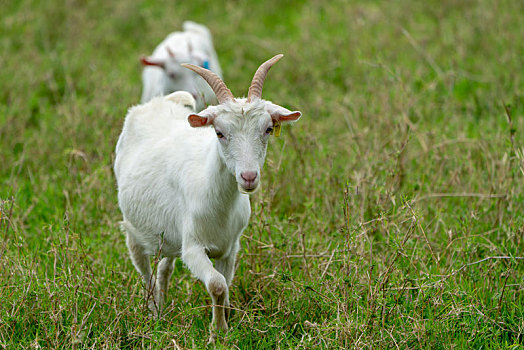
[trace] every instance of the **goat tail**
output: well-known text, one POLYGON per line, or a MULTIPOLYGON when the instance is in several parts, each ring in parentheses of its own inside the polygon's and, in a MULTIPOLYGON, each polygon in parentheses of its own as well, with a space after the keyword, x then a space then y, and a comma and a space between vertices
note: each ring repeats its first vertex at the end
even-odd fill
POLYGON ((119 222, 120 230, 127 235, 129 233, 133 234, 134 232, 135 234, 136 230, 134 226, 128 221, 124 219, 124 220, 119 222))
POLYGON ((191 109, 193 113, 194 112, 196 111, 196 103, 195 99, 189 92, 183 91, 177 91, 175 92, 170 94, 166 96, 165 95, 165 99, 184 106, 185 107, 191 109))

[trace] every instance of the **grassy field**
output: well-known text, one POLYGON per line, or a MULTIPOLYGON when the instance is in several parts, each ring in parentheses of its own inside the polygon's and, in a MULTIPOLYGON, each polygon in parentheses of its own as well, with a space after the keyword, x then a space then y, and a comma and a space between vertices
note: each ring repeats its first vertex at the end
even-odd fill
POLYGON ((228 333, 220 336, 216 348, 257 349, 427 348, 438 349, 523 349, 524 340, 524 111, 524 2, 515 0, 373 1, 144 1, 1 1, 0 19, 0 348, 204 349, 211 317, 210 299, 205 288, 177 261, 165 312, 160 320, 150 319, 143 297, 142 283, 129 258, 122 233, 118 230, 119 212, 112 166, 115 146, 127 109, 139 100, 141 85, 139 59, 188 18, 210 26, 227 83, 235 95, 245 95, 253 73, 260 63, 279 52, 286 56, 269 72, 263 97, 304 113, 301 121, 270 142, 261 191, 252 197, 253 217, 242 239, 236 276, 231 290, 233 312, 228 333))

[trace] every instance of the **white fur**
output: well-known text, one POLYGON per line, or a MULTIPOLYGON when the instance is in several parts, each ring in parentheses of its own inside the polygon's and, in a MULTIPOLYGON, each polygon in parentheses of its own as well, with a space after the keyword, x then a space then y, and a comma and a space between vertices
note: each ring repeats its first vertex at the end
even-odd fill
POLYGON ((168 96, 154 98, 148 103, 131 108, 128 113, 116 149, 115 170, 118 186, 118 201, 124 217, 122 227, 127 235, 127 243, 133 263, 143 277, 146 288, 154 295, 149 304, 154 313, 160 311, 173 267, 174 258, 180 256, 192 273, 204 283, 213 300, 213 313, 212 328, 227 329, 225 314, 229 305, 229 287, 233 278, 236 256, 239 249, 239 239, 249 220, 251 211, 249 197, 246 193, 255 191, 259 186, 260 172, 265 158, 269 134, 275 122, 291 121, 278 119, 284 116, 294 115, 294 121, 300 116, 300 112, 291 112, 284 108, 260 99, 248 103, 244 98, 210 107, 198 114, 194 114, 191 95, 186 92, 177 92, 168 96), (157 280, 152 277, 149 256, 160 252, 164 257, 158 267, 157 280), (250 182, 243 179, 247 172, 256 173, 256 179, 250 182), (217 132, 221 132, 225 137, 217 139, 217 132), (207 122, 195 127, 195 122, 207 122), (210 259, 215 258, 215 268, 210 259))
POLYGON ((217 103, 214 93, 204 80, 197 74, 180 66, 180 63, 190 63, 201 67, 204 61, 208 61, 210 70, 222 77, 222 71, 213 44, 211 35, 207 27, 187 20, 183 25, 184 31, 171 33, 157 46, 149 59, 155 61, 164 63, 164 67, 154 66, 145 66, 142 73, 143 89, 141 100, 142 104, 149 101, 154 97, 166 95, 172 92, 181 90, 190 92, 196 99, 197 111, 201 111, 208 105, 217 103), (169 57, 168 48, 175 54, 175 58, 169 57))

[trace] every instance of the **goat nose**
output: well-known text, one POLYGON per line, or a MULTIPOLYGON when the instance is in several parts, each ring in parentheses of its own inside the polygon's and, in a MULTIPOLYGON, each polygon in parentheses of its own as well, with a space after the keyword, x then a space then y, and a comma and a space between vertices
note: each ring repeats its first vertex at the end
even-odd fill
POLYGON ((255 171, 244 171, 246 172, 242 172, 241 175, 242 179, 246 181, 247 182, 253 182, 257 177, 257 172, 255 171))

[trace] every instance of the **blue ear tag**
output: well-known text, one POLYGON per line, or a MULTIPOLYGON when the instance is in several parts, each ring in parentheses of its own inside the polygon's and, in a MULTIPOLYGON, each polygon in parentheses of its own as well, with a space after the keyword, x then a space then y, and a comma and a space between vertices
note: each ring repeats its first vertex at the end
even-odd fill
POLYGON ((209 61, 205 60, 202 65, 203 68, 208 69, 209 69, 209 61))

